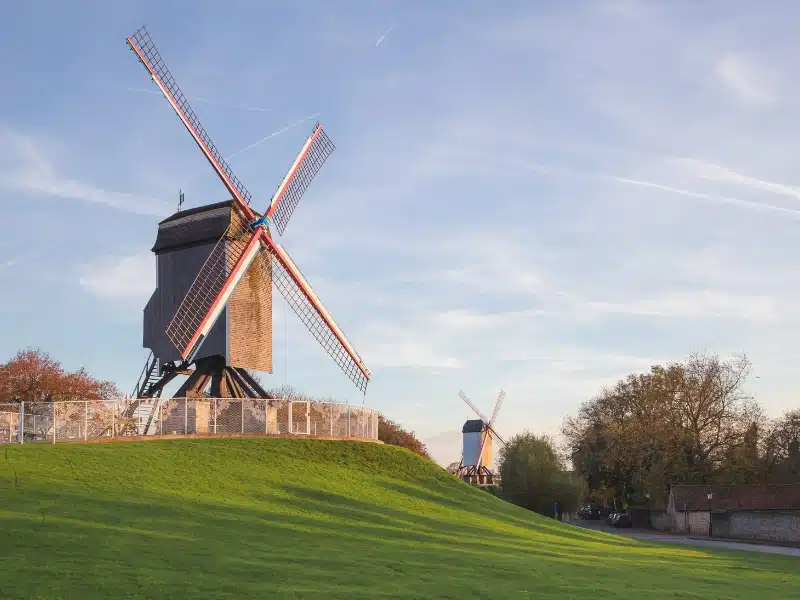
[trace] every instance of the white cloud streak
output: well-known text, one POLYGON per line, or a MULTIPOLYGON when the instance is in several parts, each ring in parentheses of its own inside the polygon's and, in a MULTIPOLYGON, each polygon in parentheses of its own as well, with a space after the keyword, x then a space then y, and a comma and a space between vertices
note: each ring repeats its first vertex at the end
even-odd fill
POLYGON ((720 59, 716 66, 716 72, 721 81, 740 98, 749 104, 766 107, 774 105, 777 101, 776 75, 762 65, 755 65, 752 60, 742 56, 727 55, 720 59))
POLYGON ((31 136, 22 135, 5 128, 0 128, 0 188, 10 192, 39 196, 46 196, 99 204, 135 214, 162 216, 169 213, 168 205, 164 202, 150 197, 103 189, 90 183, 79 181, 59 174, 53 160, 40 149, 38 140, 31 136))
MULTIPOLYGON (((767 212, 780 213, 793 219, 800 218, 800 209, 795 209, 762 202, 752 201, 668 185, 662 183, 617 175, 587 171, 583 172, 559 165, 551 165, 522 161, 514 161, 518 166, 545 176, 590 180, 605 181, 631 186, 642 187, 697 199, 716 204, 727 205, 767 212)), ((738 183, 746 183, 753 185, 757 181, 740 176, 738 183)), ((730 170, 726 181, 733 182, 734 178, 730 170)), ((769 182, 760 182, 763 188, 770 186, 769 182)), ((771 184, 772 191, 776 191, 777 184, 771 184)), ((724 180, 719 176, 719 181, 724 180)))

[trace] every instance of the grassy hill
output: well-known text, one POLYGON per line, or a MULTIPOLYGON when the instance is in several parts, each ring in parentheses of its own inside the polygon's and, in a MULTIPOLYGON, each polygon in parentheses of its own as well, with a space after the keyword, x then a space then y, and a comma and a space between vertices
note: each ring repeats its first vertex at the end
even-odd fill
POLYGON ((525 598, 589 599, 608 598, 788 599, 800 589, 800 562, 794 557, 717 552, 674 546, 659 546, 566 526, 510 505, 458 481, 439 468, 401 449, 369 443, 263 439, 201 439, 89 445, 31 445, 0 448, 0 596, 7 598, 525 598))

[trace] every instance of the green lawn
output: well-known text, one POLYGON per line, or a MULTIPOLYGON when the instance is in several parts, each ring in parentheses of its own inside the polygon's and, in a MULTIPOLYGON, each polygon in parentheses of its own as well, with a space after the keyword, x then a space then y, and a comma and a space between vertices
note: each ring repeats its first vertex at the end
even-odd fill
POLYGON ((676 546, 660 546, 559 524, 508 504, 460 482, 437 467, 401 449, 373 444, 260 438, 179 440, 113 444, 5 446, 0 454, 0 598, 551 598, 555 599, 668 598, 785 600, 800 596, 800 560, 794 557, 714 551, 676 546))

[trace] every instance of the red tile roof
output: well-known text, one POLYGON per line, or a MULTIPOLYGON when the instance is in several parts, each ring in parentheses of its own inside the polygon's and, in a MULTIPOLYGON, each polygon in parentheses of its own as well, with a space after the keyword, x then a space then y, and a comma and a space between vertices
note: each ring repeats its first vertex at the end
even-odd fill
POLYGON ((716 485, 712 486, 698 485, 675 485, 670 488, 675 510, 680 511, 709 511, 709 502, 707 495, 710 490, 713 494, 713 510, 800 510, 800 483, 792 484, 728 485, 716 485))

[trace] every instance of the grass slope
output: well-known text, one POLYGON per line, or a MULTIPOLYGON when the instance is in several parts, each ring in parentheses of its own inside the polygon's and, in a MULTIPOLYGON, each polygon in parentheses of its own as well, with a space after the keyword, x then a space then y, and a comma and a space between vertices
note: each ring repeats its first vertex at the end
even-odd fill
POLYGON ((115 444, 8 446, 0 451, 0 596, 7 598, 533 598, 584 599, 611 598, 788 599, 800 591, 800 561, 792 557, 657 546, 564 525, 510 505, 458 481, 439 468, 401 449, 371 444, 262 438, 181 440, 115 444))

